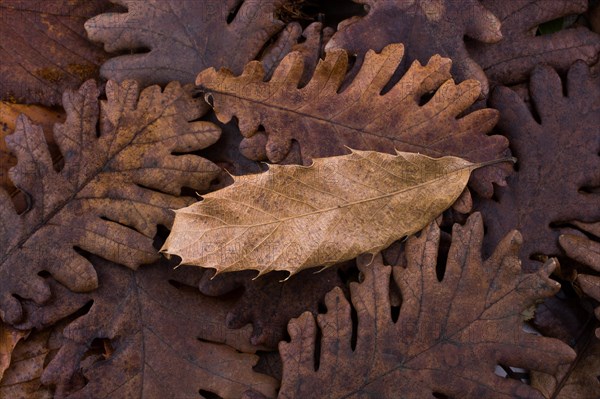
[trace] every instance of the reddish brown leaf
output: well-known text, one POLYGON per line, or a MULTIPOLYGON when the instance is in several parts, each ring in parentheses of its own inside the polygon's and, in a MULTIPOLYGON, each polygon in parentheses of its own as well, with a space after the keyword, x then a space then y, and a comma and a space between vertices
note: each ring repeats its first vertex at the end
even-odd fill
POLYGON ((209 67, 225 67, 239 72, 248 61, 263 55, 266 60, 276 61, 302 33, 298 24, 291 26, 262 54, 261 49, 286 25, 274 16, 284 0, 204 0, 200 1, 192 0, 110 0, 126 7, 128 12, 102 14, 87 21, 85 27, 91 40, 102 42, 107 52, 134 51, 144 47, 150 51, 123 55, 110 59, 101 68, 101 76, 119 81, 134 78, 143 84, 164 83, 175 80, 187 83, 192 82, 199 71, 209 67))
POLYGON ((352 0, 368 7, 367 15, 363 17, 354 17, 340 23, 336 32, 327 46, 328 49, 341 48, 348 50, 352 54, 357 54, 359 63, 370 48, 378 52, 391 43, 405 43, 407 50, 406 59, 403 65, 405 71, 415 59, 425 64, 434 54, 453 59, 453 74, 459 82, 468 79, 476 79, 481 82, 483 95, 487 97, 488 89, 487 78, 482 70, 467 52, 464 40, 465 36, 484 42, 491 43, 496 42, 502 38, 500 31, 500 21, 489 11, 481 5, 479 0, 463 0, 459 1, 449 0, 352 0))
POLYGON ((15 133, 6 138, 8 146, 20 162, 10 171, 11 181, 29 196, 31 205, 26 213, 19 215, 14 211, 10 198, 4 189, 0 189, 0 314, 6 322, 15 323, 22 319, 21 307, 15 295, 41 303, 50 297, 50 290, 38 273, 44 270, 72 290, 83 291, 97 288, 97 277, 92 265, 74 251, 75 247, 94 253, 132 268, 155 260, 158 256, 152 244, 157 224, 170 226, 173 215, 171 209, 189 205, 194 199, 178 196, 182 186, 204 189, 218 173, 218 168, 203 158, 191 155, 175 156, 173 152, 187 152, 203 148, 217 140, 220 132, 214 125, 206 122, 188 122, 202 116, 203 108, 191 96, 189 88, 184 89, 177 83, 169 84, 162 93, 157 85, 140 92, 136 83, 129 81, 120 85, 109 81, 106 90, 107 100, 99 102, 96 84, 89 80, 76 92, 67 91, 62 100, 67 113, 66 123, 54 126, 54 138, 64 158, 64 167, 58 172, 54 168, 42 130, 25 117, 19 117, 15 133))
POLYGON ((504 84, 513 84, 526 81, 536 65, 546 64, 565 72, 576 60, 584 60, 589 66, 597 61, 600 50, 600 36, 584 27, 562 30, 551 34, 536 36, 537 25, 562 17, 585 12, 589 0, 512 0, 508 1, 482 0, 482 4, 502 21, 502 41, 491 44, 471 42, 468 49, 476 61, 483 69, 490 80, 504 84))
POLYGON ((6 370, 9 366, 11 361, 12 352, 19 341, 28 334, 28 331, 18 330, 1 322, 0 323, 0 381, 2 381, 3 375, 6 370))
POLYGON ((51 330, 37 331, 32 332, 26 339, 19 342, 15 348, 11 361, 10 367, 6 371, 4 376, 0 381, 0 397, 14 399, 49 399, 53 398, 51 390, 41 384, 40 380, 45 362, 53 350, 57 349, 56 345, 60 342, 56 338, 62 328, 57 327, 51 330))
POLYGON ((199 287, 202 293, 215 296, 230 293, 243 286, 243 292, 227 315, 225 323, 228 328, 239 329, 251 322, 253 327, 251 342, 255 345, 260 345, 275 349, 278 343, 284 339, 286 326, 290 319, 298 316, 307 311, 317 314, 319 304, 323 301, 325 294, 335 287, 340 286, 344 287, 344 282, 340 276, 340 272, 347 271, 354 262, 347 262, 318 273, 313 270, 303 271, 282 282, 287 277, 287 273, 271 273, 255 280, 251 279, 257 274, 253 271, 219 275, 211 279, 212 273, 205 273, 199 287))
MULTIPOLYGON (((256 160, 267 158, 273 162, 289 163, 297 160, 289 157, 294 140, 298 142, 303 164, 310 164, 313 158, 344 154, 350 148, 375 150, 393 153, 395 148, 402 151, 419 152, 434 157, 455 155, 476 163, 502 158, 506 155, 508 143, 503 137, 486 135, 496 123, 498 115, 495 110, 485 109, 473 112, 459 118, 473 103, 481 92, 477 81, 467 81, 457 85, 451 80, 449 59, 434 56, 425 67, 416 62, 398 83, 384 94, 380 94, 404 56, 404 46, 396 44, 384 48, 380 54, 369 52, 359 73, 347 88, 337 93, 346 75, 348 56, 344 50, 330 50, 324 61, 319 63, 311 80, 305 87, 297 88, 303 75, 304 59, 300 53, 291 53, 284 59, 268 82, 263 82, 264 70, 258 61, 249 63, 243 74, 237 77, 228 71, 209 69, 199 75, 196 82, 206 93, 207 101, 212 104, 220 120, 226 122, 237 116, 241 132, 246 138, 240 145, 242 153, 256 160), (421 97, 435 90, 434 96, 425 105, 420 105, 421 97), (256 132, 261 125, 265 128, 266 133, 256 132)), ((474 174, 471 185, 484 195, 492 195, 492 182, 502 185, 510 167, 505 164, 487 168, 474 174)))
POLYGON ((112 8, 106 0, 61 0, 49 2, 30 0, 3 0, 0 4, 0 57, 0 97, 11 102, 41 103, 47 105, 59 105, 63 91, 78 86, 87 79, 97 77, 99 66, 107 57, 103 50, 87 40, 83 25, 86 19, 112 8))
POLYGON ((501 113, 499 128, 509 139, 513 152, 518 160, 518 172, 509 178, 507 187, 498 187, 495 200, 482 200, 477 206, 486 216, 488 230, 486 249, 488 253, 509 230, 517 228, 522 232, 524 239, 521 255, 527 271, 535 270, 540 264, 531 260, 560 254, 558 238, 562 230, 560 225, 574 220, 592 222, 600 220, 600 195, 587 192, 600 185, 600 78, 590 78, 588 67, 582 62, 578 62, 570 69, 566 83, 566 94, 563 94, 563 85, 557 73, 548 66, 537 67, 531 76, 530 88, 533 104, 539 116, 539 122, 515 93, 505 88, 499 88, 492 95, 491 102, 501 113))
POLYGON ((192 285, 197 285, 201 272, 187 267, 175 270, 164 260, 134 272, 94 256, 92 261, 97 268, 101 285, 92 293, 79 295, 94 301, 89 312, 69 324, 63 333, 67 340, 43 373, 42 382, 56 387, 57 396, 69 394, 68 398, 134 398, 197 397, 199 390, 210 392, 224 398, 239 398, 245 390, 254 389, 272 398, 278 383, 270 377, 253 372, 252 367, 259 358, 251 352, 257 349, 249 343, 250 327, 238 330, 228 330, 222 322, 232 302, 201 296, 192 285), (70 380, 76 372, 81 372, 88 382, 83 388, 71 393, 70 380), (102 355, 88 361, 90 347, 95 339, 103 339, 102 355))
POLYGON ((351 306, 338 288, 326 296, 327 313, 318 316, 317 321, 321 331, 320 350, 315 354, 317 342, 317 324, 309 312, 291 321, 288 327, 292 342, 279 344, 283 362, 283 377, 280 398, 318 397, 337 398, 343 397, 418 398, 435 396, 464 398, 501 397, 541 397, 540 393, 520 381, 501 378, 493 372, 498 364, 553 373, 559 365, 572 361, 574 353, 568 346, 557 340, 523 332, 522 313, 539 299, 554 294, 560 286, 548 277, 555 265, 551 260, 536 274, 526 274, 521 271, 517 252, 522 240, 520 234, 514 231, 507 235, 490 258, 482 262, 480 251, 483 235, 483 224, 479 213, 469 218, 465 226, 454 225, 453 240, 441 281, 437 278, 436 262, 440 231, 434 223, 422 231, 420 237, 409 238, 406 248, 406 266, 384 266, 379 256, 370 264, 367 258, 358 261, 364 277, 363 283, 350 285, 352 304, 357 314, 357 326, 351 322, 351 306), (402 294, 402 303, 398 319, 393 321, 390 303, 390 275, 402 294))

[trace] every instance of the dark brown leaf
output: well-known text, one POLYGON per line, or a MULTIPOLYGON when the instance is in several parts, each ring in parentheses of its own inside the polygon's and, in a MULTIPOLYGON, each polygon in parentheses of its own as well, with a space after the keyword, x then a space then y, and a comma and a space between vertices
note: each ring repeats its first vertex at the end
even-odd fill
POLYGON ((79 295, 94 301, 89 312, 69 324, 63 332, 66 340, 55 357, 44 371, 42 382, 56 387, 57 397, 69 393, 69 381, 74 374, 81 372, 88 382, 82 389, 70 393, 69 398, 179 398, 198 397, 199 390, 212 392, 223 398, 239 398, 247 389, 253 389, 272 397, 277 386, 276 380, 252 371, 252 367, 258 360, 249 341, 250 327, 238 330, 229 330, 221 323, 232 302, 202 296, 188 282, 197 285, 201 273, 192 269, 174 269, 164 260, 134 272, 94 256, 92 261, 97 268, 101 285, 92 293, 79 295), (87 360, 95 338, 104 340, 103 353, 92 361, 87 360))
POLYGON ((352 0, 369 7, 365 17, 354 17, 339 24, 338 30, 327 45, 327 49, 340 48, 347 49, 349 53, 358 55, 359 64, 366 53, 371 49, 378 52, 391 43, 405 43, 407 50, 406 58, 403 65, 405 71, 415 59, 425 64, 434 54, 453 59, 452 72, 459 82, 468 79, 476 79, 481 82, 482 96, 487 96, 488 90, 487 78, 479 65, 471 58, 466 49, 464 37, 467 36, 476 40, 489 43, 498 42, 502 37, 500 30, 500 21, 477 0, 409 0, 352 0))
MULTIPOLYGON (((397 84, 384 94, 380 94, 404 56, 404 46, 397 44, 384 48, 380 54, 369 52, 359 73, 347 88, 337 93, 346 75, 349 54, 342 50, 330 50, 324 61, 319 63, 309 83, 301 88, 297 88, 303 75, 305 62, 301 54, 296 52, 287 55, 268 82, 263 82, 264 70, 258 61, 249 63, 243 74, 237 77, 225 70, 208 69, 199 75, 196 82, 206 93, 206 100, 212 104, 220 120, 226 123, 235 116, 239 119, 240 132, 247 138, 241 143, 241 153, 256 160, 267 158, 272 162, 293 163, 295 152, 290 153, 294 141, 298 143, 302 162, 309 165, 314 158, 343 154, 347 152, 346 147, 393 153, 395 148, 402 151, 422 153, 434 157, 454 155, 477 163, 505 157, 508 145, 507 140, 500 136, 486 136, 498 119, 496 110, 484 109, 462 116, 480 94, 480 84, 476 81, 467 81, 457 85, 450 77, 450 59, 434 56, 425 67, 416 62, 397 84), (420 104, 421 98, 432 91, 436 94, 424 105, 420 104), (267 132, 257 131, 261 124, 267 132)), ((502 185, 511 167, 503 163, 475 173, 470 185, 486 196, 493 194, 492 182, 502 185)))
POLYGON ((288 327, 292 342, 279 344, 284 366, 280 398, 326 397, 331 398, 351 397, 404 398, 445 397, 466 398, 541 398, 539 392, 518 380, 504 379, 493 373, 496 365, 514 366, 551 373, 574 358, 573 350, 558 340, 537 336, 523 331, 522 313, 539 299, 554 294, 560 286, 548 277, 555 265, 553 259, 534 275, 521 272, 517 251, 523 239, 515 230, 505 237, 490 259, 482 261, 480 252, 483 235, 483 224, 479 213, 469 218, 465 226, 454 225, 453 238, 442 280, 438 280, 436 266, 440 230, 434 223, 422 231, 420 237, 409 238, 406 248, 406 266, 384 266, 379 256, 369 265, 368 257, 358 261, 364 277, 364 282, 350 284, 352 304, 356 312, 357 326, 351 322, 351 306, 338 288, 326 296, 327 313, 317 317, 321 336, 317 353, 317 324, 309 312, 291 321, 288 327), (390 303, 390 275, 402 294, 402 303, 398 319, 393 321, 390 303))
POLYGON ((0 314, 5 322, 14 323, 21 321, 22 309, 16 296, 42 303, 52 295, 39 272, 45 271, 72 290, 84 291, 96 288, 97 278, 93 266, 74 251, 76 247, 133 268, 156 260, 158 256, 152 244, 158 223, 169 227, 173 217, 171 209, 189 205, 194 199, 179 196, 182 186, 204 189, 218 173, 218 167, 201 157, 190 155, 175 156, 173 152, 187 152, 204 148, 217 140, 220 132, 213 124, 205 122, 189 122, 202 115, 203 109, 191 96, 189 88, 184 89, 177 83, 170 84, 162 91, 156 86, 140 91, 136 83, 129 81, 119 85, 110 81, 106 87, 107 100, 99 102, 95 82, 87 81, 77 92, 67 91, 62 100, 67 114, 66 123, 54 126, 54 138, 64 158, 64 167, 59 171, 55 171, 42 130, 25 117, 19 117, 15 133, 6 138, 8 147, 17 156, 18 164, 10 170, 10 178, 30 199, 30 210, 20 215, 14 211, 10 198, 4 189, 0 189, 0 314))
POLYGON ((520 229, 525 240, 520 254, 528 271, 534 270, 541 264, 532 260, 561 254, 558 244, 562 224, 572 221, 592 222, 600 220, 600 195, 592 192, 600 183, 600 78, 590 78, 588 67, 582 62, 578 62, 569 71, 564 95, 561 79, 554 70, 546 66, 539 67, 533 72, 530 84, 532 101, 540 121, 528 109, 515 93, 505 88, 499 88, 492 94, 491 105, 501 111, 499 129, 510 140, 512 150, 518 161, 518 172, 508 178, 508 187, 498 187, 495 200, 483 200, 475 207, 485 213, 488 232, 485 247, 488 254, 506 233, 512 229, 520 229))
POLYGON ((106 0, 61 0, 49 2, 32 0, 3 0, 0 4, 0 68, 0 98, 14 102, 40 103, 47 105, 59 105, 63 91, 76 87, 86 80, 97 77, 99 67, 108 56, 102 49, 87 40, 83 24, 91 16, 110 10, 111 6, 106 0))
POLYGON ((118 80, 135 79, 143 84, 164 83, 175 80, 187 83, 193 82, 198 72, 209 67, 226 67, 239 73, 246 63, 262 55, 267 60, 274 62, 286 53, 303 31, 298 24, 290 25, 263 55, 260 50, 286 25, 273 16, 284 0, 149 0, 145 1, 131 0, 110 0, 128 8, 126 13, 106 13, 95 17, 86 22, 85 27, 91 40, 102 42, 107 52, 133 51, 137 53, 118 56, 107 61, 101 68, 102 77, 118 80), (140 53, 141 48, 149 50, 140 53))
POLYGON ((354 262, 347 262, 317 273, 313 270, 303 271, 282 282, 287 277, 287 273, 271 273, 255 280, 251 279, 257 274, 253 271, 219 275, 211 279, 212 273, 208 272, 204 274, 199 287, 202 293, 215 296, 232 292, 237 289, 243 287, 243 292, 227 315, 226 324, 228 328, 239 329, 251 322, 253 327, 251 342, 255 345, 277 348, 277 344, 284 339, 286 326, 290 319, 298 316, 307 310, 317 315, 319 303, 323 301, 325 294, 335 287, 340 286, 344 289, 345 284, 339 273, 348 270, 354 262))
POLYGON ((493 44, 470 42, 468 48, 474 59, 483 69, 490 80, 507 85, 525 82, 536 65, 547 64, 561 71, 566 71, 577 60, 584 60, 589 66, 597 61, 600 50, 600 36, 584 27, 563 30, 550 34, 536 36, 537 25, 559 18, 584 12, 588 5, 588 0, 512 0, 508 1, 482 0, 482 4, 502 21, 502 40, 493 44))

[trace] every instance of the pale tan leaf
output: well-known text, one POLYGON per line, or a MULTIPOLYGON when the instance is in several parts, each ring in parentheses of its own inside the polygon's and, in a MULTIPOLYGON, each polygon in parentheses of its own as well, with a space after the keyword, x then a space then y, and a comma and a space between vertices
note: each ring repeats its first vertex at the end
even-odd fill
POLYGON ((182 264, 195 265, 216 269, 217 273, 249 269, 258 270, 260 274, 276 270, 285 270, 293 274, 303 269, 321 265, 325 267, 353 258, 362 253, 376 253, 402 237, 417 232, 452 204, 462 194, 472 170, 484 164, 475 164, 456 157, 432 158, 419 154, 400 152, 394 155, 370 151, 353 150, 349 155, 316 159, 312 166, 274 165, 266 173, 235 177, 235 184, 205 196, 203 201, 177 211, 172 232, 161 251, 182 257, 182 264))

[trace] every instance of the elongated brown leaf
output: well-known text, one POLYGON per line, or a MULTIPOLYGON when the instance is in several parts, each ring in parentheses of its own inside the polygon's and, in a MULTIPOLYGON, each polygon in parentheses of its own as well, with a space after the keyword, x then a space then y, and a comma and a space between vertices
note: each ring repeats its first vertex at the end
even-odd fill
POLYGON ((283 378, 279 398, 426 398, 435 397, 464 398, 542 398, 538 391, 517 380, 502 378, 494 373, 496 365, 515 366, 552 373, 560 365, 571 361, 575 355, 571 348, 558 340, 534 335, 523 331, 522 312, 540 299, 551 295, 559 289, 559 284, 548 277, 557 263, 552 260, 535 274, 523 274, 517 254, 522 238, 515 230, 504 238, 492 257, 484 261, 481 256, 483 225, 480 214, 473 214, 464 226, 454 225, 451 245, 441 278, 437 264, 440 229, 433 223, 423 230, 420 236, 408 239, 401 263, 393 267, 385 266, 378 255, 369 266, 369 259, 359 258, 359 268, 365 277, 362 283, 351 283, 351 305, 339 289, 334 289, 326 298, 327 313, 318 316, 317 320, 308 312, 288 324, 291 342, 280 342, 280 351, 283 361, 283 378), (401 292, 402 303, 396 320, 392 315, 390 287, 394 287, 401 292), (356 310, 357 325, 352 323, 351 306, 356 310))
MULTIPOLYGON (((394 149, 410 152, 418 152, 434 157, 453 155, 474 162, 483 162, 507 156, 508 141, 499 135, 486 136, 498 120, 498 112, 491 109, 479 110, 462 116, 478 97, 481 90, 479 81, 469 80, 455 85, 450 72, 452 60, 434 55, 425 66, 415 62, 401 80, 386 91, 384 90, 404 56, 404 46, 400 44, 386 46, 379 54, 369 51, 358 75, 341 91, 348 64, 348 53, 341 49, 328 51, 324 61, 319 63, 309 83, 300 88, 304 78, 305 58, 301 53, 293 52, 284 59, 268 82, 264 82, 265 71, 259 62, 249 63, 241 75, 236 76, 225 70, 206 70, 199 74, 196 81, 222 122, 227 122, 235 116, 239 121, 240 132, 247 138, 240 145, 241 152, 253 160, 269 159, 273 163, 294 163, 297 159, 290 159, 290 150, 297 141, 302 163, 308 166, 313 158, 345 154, 345 147, 394 153, 394 149), (435 91, 434 96, 422 105, 422 97, 435 91), (257 132, 261 124, 266 132, 257 132)), ((488 198, 493 192, 492 182, 502 186, 511 168, 507 165, 497 165, 475 173, 470 185, 488 198)))
POLYGON ((120 85, 110 81, 106 87, 107 100, 101 102, 96 84, 89 80, 76 92, 66 91, 62 101, 67 114, 65 123, 54 126, 54 138, 64 158, 64 166, 59 172, 55 169, 41 128, 33 125, 26 117, 19 118, 15 133, 6 138, 8 147, 16 156, 19 163, 10 170, 10 178, 30 199, 30 209, 21 216, 14 211, 11 200, 4 189, 0 189, 0 314, 5 321, 16 324, 22 317, 21 305, 15 295, 41 303, 51 297, 50 289, 38 273, 44 270, 72 290, 83 291, 97 288, 97 277, 92 265, 74 251, 76 247, 133 268, 158 258, 152 244, 158 223, 169 227, 172 221, 171 209, 189 205, 193 199, 179 196, 182 186, 205 189, 219 170, 215 165, 198 156, 173 154, 201 149, 216 141, 220 133, 213 124, 205 122, 189 122, 202 115, 203 109, 191 95, 189 88, 184 89, 177 83, 170 84, 163 91, 156 86, 140 91, 136 82, 128 81, 120 85))
POLYGON ((292 274, 309 267, 328 266, 353 258, 362 253, 376 253, 402 237, 416 232, 450 206, 459 197, 466 185, 472 170, 480 166, 456 157, 432 158, 418 154, 398 152, 396 156, 377 152, 353 150, 351 154, 337 157, 316 159, 311 167, 274 165, 266 173, 236 177, 233 185, 205 196, 203 201, 177 211, 172 231, 163 248, 164 253, 180 256, 183 264, 214 268, 218 272, 250 269, 259 271, 259 275, 273 270, 287 270, 292 274))

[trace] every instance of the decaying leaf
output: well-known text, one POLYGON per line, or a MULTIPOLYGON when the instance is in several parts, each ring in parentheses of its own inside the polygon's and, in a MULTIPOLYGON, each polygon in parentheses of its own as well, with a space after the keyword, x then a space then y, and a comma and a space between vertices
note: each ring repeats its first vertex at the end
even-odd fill
POLYGON ((252 367, 259 357, 251 353, 257 349, 249 344, 250 327, 238 330, 228 330, 222 322, 232 302, 201 296, 193 286, 197 286, 201 270, 175 270, 164 260, 136 271, 129 270, 94 256, 91 260, 97 268, 101 284, 97 290, 91 293, 76 294, 94 301, 88 313, 69 324, 63 331, 66 341, 45 370, 42 379, 45 384, 55 386, 58 396, 69 394, 68 398, 196 398, 199 392, 208 392, 223 398, 238 398, 247 390, 256 390, 270 397, 274 396, 277 383, 273 378, 252 371, 252 367), (82 372, 88 383, 76 392, 70 392, 69 382, 73 374, 82 372), (105 340, 103 354, 90 361, 87 355, 95 339, 105 340))
POLYGON ((523 239, 516 230, 507 235, 490 258, 482 262, 480 252, 483 235, 483 223, 479 214, 473 214, 464 226, 454 225, 453 238, 442 279, 437 278, 436 262, 440 231, 435 222, 424 229, 419 237, 410 237, 406 245, 405 261, 396 267, 384 266, 379 256, 368 266, 369 259, 359 259, 359 268, 364 276, 364 282, 351 284, 352 305, 356 311, 357 325, 352 323, 351 306, 338 288, 326 297, 327 314, 318 315, 317 322, 309 312, 291 321, 288 327, 292 342, 279 344, 283 363, 283 379, 279 398, 325 397, 330 398, 357 398, 361 397, 400 398, 448 397, 459 398, 542 398, 538 391, 518 380, 505 379, 495 374, 494 369, 498 364, 552 372, 560 365, 571 361, 574 356, 573 350, 559 340, 532 335, 524 331, 521 312, 533 305, 539 299, 554 294, 560 286, 548 277, 555 265, 552 259, 538 273, 526 274, 521 271, 517 251, 523 239), (402 302, 397 320, 393 318, 390 300, 390 275, 401 293, 402 302), (320 328, 321 339, 317 344, 317 324, 320 328), (316 344, 321 349, 315 353, 316 344))
POLYGON ((26 339, 19 342, 15 348, 11 361, 10 366, 6 371, 4 376, 0 381, 0 398, 15 399, 50 399, 53 397, 49 388, 43 386, 40 380, 46 360, 51 351, 57 349, 55 346, 59 341, 51 338, 59 333, 59 327, 42 331, 34 331, 26 339))
POLYGON ((242 286, 244 291, 229 311, 224 322, 228 328, 239 329, 251 322, 253 329, 251 339, 252 344, 276 349, 278 343, 284 339, 287 324, 290 319, 297 317, 305 311, 310 311, 315 315, 327 292, 338 286, 345 287, 345 283, 340 274, 351 269, 355 261, 350 261, 315 274, 313 270, 305 270, 282 282, 286 275, 282 272, 269 274, 260 279, 251 280, 255 273, 251 271, 246 271, 235 273, 222 274, 212 278, 211 273, 204 273, 198 289, 205 295, 218 296, 234 292, 242 286))
POLYGON ((416 232, 452 205, 464 190, 472 170, 482 166, 456 157, 431 158, 424 155, 400 152, 396 155, 367 151, 353 150, 349 155, 327 158, 317 158, 310 167, 291 165, 272 165, 266 173, 234 177, 234 185, 206 195, 202 201, 177 211, 172 231, 162 249, 167 254, 181 256, 183 265, 194 265, 215 269, 217 273, 244 270, 257 270, 260 275, 272 271, 287 271, 292 275, 303 269, 318 266, 325 267, 351 259, 362 253, 377 253, 398 239, 416 232))
POLYGON ((83 25, 87 18, 110 9, 110 4, 103 0, 59 0, 50 2, 27 0, 3 0, 0 4, 0 61, 0 98, 14 102, 38 103, 48 105, 59 105, 63 91, 78 86, 86 80, 97 77, 99 66, 108 56, 102 49, 87 40, 83 25))
POLYGON ((600 185, 600 78, 592 78, 586 65, 579 61, 570 69, 566 82, 566 94, 563 94, 563 86, 559 75, 549 66, 540 66, 534 70, 529 84, 533 103, 540 120, 531 113, 521 99, 513 92, 505 88, 499 88, 492 94, 491 105, 501 111, 499 129, 509 138, 511 149, 518 160, 518 172, 508 178, 508 186, 497 188, 495 200, 483 200, 476 206, 486 217, 487 229, 486 250, 489 254, 492 249, 509 230, 517 228, 522 232, 524 239, 521 256, 527 271, 535 270, 540 263, 532 260, 560 254, 558 239, 565 224, 572 221, 593 222, 600 220, 600 196, 592 191, 600 185))
MULTIPOLYGON (((374 150, 392 153, 396 149, 409 152, 418 152, 435 157, 450 155, 461 157, 473 162, 483 162, 506 156, 508 141, 503 137, 486 135, 497 122, 498 112, 487 108, 460 117, 473 103, 480 93, 480 83, 471 80, 456 85, 450 75, 451 60, 437 56, 432 57, 426 67, 415 62, 402 79, 387 92, 381 94, 403 57, 404 48, 400 43, 383 48, 380 54, 369 51, 361 69, 350 85, 338 94, 348 66, 348 54, 341 49, 328 51, 325 60, 319 63, 310 82, 305 87, 299 88, 303 73, 304 60, 300 53, 291 53, 282 61, 269 81, 263 83, 264 71, 259 62, 250 62, 240 77, 225 70, 218 71, 211 69, 201 72, 196 81, 222 121, 227 123, 235 115, 239 121, 240 131, 246 138, 241 144, 241 152, 252 159, 289 163, 288 154, 294 141, 298 141, 303 162, 306 166, 313 158, 344 154, 347 147, 365 150, 374 150), (434 91, 434 95, 426 104, 420 105, 421 98, 434 91), (264 126, 266 133, 257 132, 258 126, 264 126)), ((507 165, 498 165, 475 173, 470 185, 483 195, 491 196, 493 191, 492 183, 502 185, 511 168, 507 165)))
POLYGON ((28 331, 19 330, 0 322, 0 381, 2 381, 3 375, 6 370, 10 365, 12 353, 14 349, 17 344, 22 338, 27 336, 28 331))
POLYGON ((494 44, 469 42, 467 48, 475 60, 483 69, 490 80, 507 85, 525 82, 536 65, 547 64, 561 71, 567 71, 576 60, 584 60, 589 66, 597 61, 600 50, 600 36, 585 27, 561 30, 551 34, 536 36, 537 27, 542 23, 566 16, 585 12, 588 6, 588 0, 513 0, 507 1, 481 0, 482 4, 494 14, 502 23, 502 40, 494 44))
POLYGON ((379 51, 391 43, 405 43, 407 47, 405 69, 415 60, 425 63, 432 56, 438 54, 453 60, 453 74, 460 81, 468 79, 476 79, 480 81, 483 95, 487 97, 488 87, 487 78, 479 65, 471 58, 466 49, 464 36, 490 44, 499 41, 502 37, 500 30, 500 21, 477 0, 463 0, 459 1, 449 0, 353 0, 354 2, 367 5, 369 9, 365 17, 354 17, 340 23, 337 31, 327 45, 327 49, 342 48, 358 56, 358 63, 370 49, 379 51))
MULTIPOLYGON (((239 72, 247 62, 261 55, 261 50, 269 40, 284 28, 285 24, 275 18, 275 12, 285 0, 204 0, 200 1, 162 0, 110 0, 128 8, 126 13, 108 13, 97 16, 87 21, 85 27, 91 40, 103 42, 107 52, 147 48, 149 52, 121 55, 111 59, 102 66, 101 73, 103 77, 116 80, 135 79, 144 84, 165 83, 176 80, 186 83, 193 82, 197 72, 209 67, 225 67, 239 72)), ((296 24, 282 34, 263 56, 268 60, 278 60, 276 55, 286 50, 302 33, 300 26, 296 24)))
POLYGON ((18 212, 21 212, 27 209, 27 200, 25 195, 17 190, 8 177, 8 172, 10 168, 16 165, 17 161, 15 157, 10 153, 5 143, 5 137, 12 133, 15 129, 17 120, 20 114, 24 114, 36 124, 42 127, 54 165, 62 162, 62 156, 58 148, 54 142, 52 131, 54 124, 64 122, 65 116, 63 110, 34 105, 15 104, 6 102, 0 102, 0 187, 6 188, 13 201, 18 212))
POLYGON ((169 227, 172 220, 171 209, 189 205, 194 199, 179 196, 181 187, 206 188, 219 171, 215 165, 198 156, 172 154, 202 149, 217 140, 220 132, 214 125, 206 122, 189 122, 201 116, 203 109, 191 95, 189 88, 184 89, 177 83, 170 84, 162 91, 156 86, 140 91, 136 83, 129 81, 120 85, 110 81, 106 87, 107 100, 99 101, 95 83, 89 80, 77 91, 67 91, 63 97, 63 105, 67 114, 66 123, 55 125, 54 138, 64 158, 64 167, 58 172, 54 168, 42 130, 25 117, 18 118, 16 132, 6 138, 8 148, 17 156, 18 164, 10 170, 10 178, 20 190, 28 194, 30 201, 30 210, 20 215, 14 211, 10 198, 4 189, 0 190, 0 314, 7 323, 17 323, 22 317, 21 307, 16 296, 41 303, 49 298, 50 292, 39 272, 45 271, 72 290, 84 291, 96 288, 97 278, 93 266, 75 251, 76 247, 133 268, 158 258, 152 244, 158 223, 169 227))

